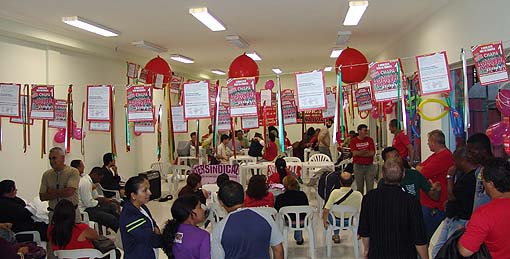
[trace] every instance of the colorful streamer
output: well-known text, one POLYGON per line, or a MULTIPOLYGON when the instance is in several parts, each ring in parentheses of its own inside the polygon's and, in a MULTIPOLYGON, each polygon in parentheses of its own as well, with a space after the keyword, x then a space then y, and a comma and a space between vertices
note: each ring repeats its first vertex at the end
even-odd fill
POLYGON ((219 80, 217 80, 216 83, 216 88, 215 86, 216 92, 215 107, 215 111, 213 120, 214 126, 213 133, 214 131, 213 142, 213 154, 216 154, 217 150, 217 146, 218 132, 217 128, 218 128, 219 121, 219 117, 220 97, 220 93, 219 80))
POLYGON ((161 150, 162 138, 161 121, 162 111, 162 107, 161 103, 158 110, 157 125, 157 156, 158 162, 160 161, 161 157, 161 150))
POLYGON ((125 134, 126 148, 126 152, 129 152, 130 150, 131 145, 130 136, 129 124, 128 117, 128 110, 127 106, 124 107, 125 115, 125 134))
POLYGON ((73 106, 72 89, 73 85, 71 83, 68 87, 67 100, 67 123, 66 134, 65 143, 66 153, 70 153, 71 145, 70 141, 73 136, 74 130, 73 106))
POLYGON ((167 120, 168 130, 167 128, 168 133, 168 137, 169 155, 169 161, 173 162, 174 160, 174 135, 173 128, 171 102, 170 86, 168 83, 165 88, 166 90, 167 88, 168 95, 165 97, 167 102, 167 120))
POLYGON ((282 153, 286 152, 285 151, 284 139, 285 141, 284 133, 284 128, 283 113, 281 97, 281 88, 280 75, 277 75, 276 80, 277 78, 277 93, 276 91, 277 105, 278 125, 279 138, 281 150, 282 153))
POLYGON ((338 72, 338 81, 339 97, 340 109, 339 107, 340 114, 341 128, 340 126, 341 132, 341 137, 342 143, 344 140, 345 127, 344 118, 344 109, 343 105, 344 105, 343 101, 342 82, 342 78, 341 69, 339 69, 338 72))
POLYGON ((112 154, 116 157, 117 153, 115 141, 114 118, 114 113, 115 93, 115 89, 112 85, 112 91, 110 97, 110 108, 109 106, 111 118, 110 123, 110 137, 112 154))
POLYGON ((468 136, 468 129, 470 128, 469 97, 468 81, 467 74, 467 64, 465 55, 465 51, 462 47, 461 52, 461 56, 463 72, 463 76, 464 96, 464 127, 465 137, 467 140, 468 136))
POLYGON ((81 137, 80 141, 81 153, 83 155, 85 155, 85 149, 84 142, 85 132, 84 128, 85 122, 85 102, 86 101, 82 102, 81 117, 81 137))

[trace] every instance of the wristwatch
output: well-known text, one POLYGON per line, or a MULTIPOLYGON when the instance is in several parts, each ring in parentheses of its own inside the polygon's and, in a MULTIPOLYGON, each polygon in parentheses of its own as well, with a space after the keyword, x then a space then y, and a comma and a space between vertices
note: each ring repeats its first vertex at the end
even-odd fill
POLYGON ((447 174, 446 178, 449 179, 453 179, 454 176, 453 175, 449 175, 447 174))

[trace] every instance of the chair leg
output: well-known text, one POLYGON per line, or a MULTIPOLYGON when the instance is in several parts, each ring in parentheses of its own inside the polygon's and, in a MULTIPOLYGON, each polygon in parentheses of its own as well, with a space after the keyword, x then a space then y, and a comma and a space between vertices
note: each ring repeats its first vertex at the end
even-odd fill
POLYGON ((308 230, 309 237, 310 255, 311 258, 315 258, 315 240, 313 227, 309 227, 308 230))
POLYGON ((329 226, 327 231, 327 235, 325 239, 324 238, 324 242, 326 242, 327 252, 327 256, 330 257, 331 257, 332 243, 331 237, 333 233, 333 229, 332 231, 333 226, 329 226))
POLYGON ((353 231, 352 233, 353 237, 351 238, 353 238, 354 254, 357 259, 359 256, 359 250, 360 252, 359 244, 359 240, 357 238, 357 231, 353 231))
POLYGON ((287 259, 288 257, 288 227, 284 227, 283 234, 283 238, 284 254, 284 259, 287 259))

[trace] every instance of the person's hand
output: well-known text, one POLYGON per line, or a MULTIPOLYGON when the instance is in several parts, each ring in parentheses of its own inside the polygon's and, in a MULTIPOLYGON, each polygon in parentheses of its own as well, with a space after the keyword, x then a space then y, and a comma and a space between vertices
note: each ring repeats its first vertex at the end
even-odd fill
POLYGON ((17 252, 17 253, 21 253, 21 254, 25 255, 29 252, 29 248, 26 246, 22 246, 24 247, 20 247, 17 252))
POLYGON ((324 229, 328 229, 329 223, 326 219, 323 219, 323 221, 324 229))
POLYGON ((161 235, 160 229, 158 227, 154 227, 154 233, 158 234, 156 235, 161 235))
POLYGON ((112 171, 116 174, 114 175, 118 175, 117 170, 117 166, 116 165, 112 165, 111 167, 112 171))
POLYGON ((9 229, 13 228, 12 227, 12 223, 0 223, 0 228, 9 229))
POLYGON ((97 183, 93 183, 92 185, 92 189, 95 190, 97 187, 97 183))
POLYGON ((450 176, 454 176, 457 170, 457 169, 455 165, 452 166, 448 169, 447 174, 450 176))
POLYGON ((62 189, 62 193, 63 197, 67 197, 72 196, 75 192, 76 191, 72 188, 64 188, 66 189, 62 189))
POLYGON ((420 172, 422 171, 423 167, 423 166, 418 165, 418 167, 417 165, 415 169, 420 172))
POLYGON ((436 181, 438 182, 431 182, 433 181, 429 179, 429 183, 431 184, 431 190, 436 191, 434 192, 439 192, 441 191, 441 187, 440 182, 436 181))

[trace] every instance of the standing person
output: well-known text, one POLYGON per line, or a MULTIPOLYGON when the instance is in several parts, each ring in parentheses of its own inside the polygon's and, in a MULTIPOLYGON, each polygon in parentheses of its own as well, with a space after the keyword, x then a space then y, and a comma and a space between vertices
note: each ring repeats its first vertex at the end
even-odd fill
POLYGON ((461 255, 467 257, 478 251, 482 243, 485 243, 493 259, 502 258, 507 258, 510 254, 510 237, 509 233, 510 229, 510 163, 503 159, 497 159, 486 164, 484 169, 481 174, 481 179, 486 191, 491 198, 490 202, 480 207, 474 211, 468 223, 464 233, 458 243, 458 248, 461 255))
POLYGON ((126 183, 126 200, 120 216, 120 230, 124 252, 124 259, 136 259, 140 258, 153 259, 158 258, 158 249, 161 245, 161 234, 160 230, 146 205, 149 202, 151 193, 149 187, 149 181, 145 178, 141 176, 133 176, 126 183))
MULTIPOLYGON (((49 216, 50 222, 56 205, 61 199, 66 199, 70 201, 75 205, 78 205, 79 201, 79 196, 77 191, 79 187, 80 176, 78 170, 69 166, 65 165, 65 152, 59 147, 55 147, 49 150, 49 156, 50 164, 52 168, 43 173, 39 194, 41 201, 48 201, 49 208, 47 209, 50 211, 49 216)), ((81 218, 79 212, 77 210, 76 220, 80 222, 81 218)))
POLYGON ((492 151, 490 139, 486 134, 482 133, 475 133, 468 138, 466 147, 467 147, 469 159, 470 160, 477 164, 477 169, 475 173, 476 181, 475 193, 474 200, 473 210, 474 210, 490 201, 490 197, 485 191, 483 183, 481 179, 481 172, 483 169, 485 164, 490 163, 494 158, 492 151))
POLYGON ((175 200, 171 208, 172 220, 168 220, 162 234, 162 248, 169 259, 207 259, 211 258, 211 253, 210 236, 208 232, 196 226, 205 221, 205 213, 199 201, 196 196, 184 196, 175 200))
MULTIPOLYGON (((111 190, 118 190, 121 196, 125 195, 124 194, 124 188, 120 186, 121 179, 117 171, 116 161, 113 153, 107 153, 103 155, 103 168, 102 166, 103 173, 103 177, 100 183, 103 188, 111 190)), ((104 191, 104 195, 109 198, 114 196, 116 194, 112 192, 104 191)))
MULTIPOLYGON (((283 207, 290 206, 294 206, 309 205, 308 199, 305 193, 299 190, 299 183, 297 179, 293 176, 285 176, 282 182, 284 186, 285 192, 277 196, 276 199, 274 208, 278 211, 283 207)), ((294 238, 297 245, 302 245, 304 242, 301 229, 294 232, 294 238)), ((288 222, 286 223, 295 225, 296 223, 295 215, 290 215, 292 222, 290 223, 288 222)), ((307 213, 302 214, 304 215, 300 215, 301 220, 303 220, 307 213)))
POLYGON ((400 183, 403 177, 404 171, 401 158, 393 158, 385 161, 383 168, 383 177, 386 183, 381 187, 368 192, 363 198, 361 208, 358 233, 362 238, 364 249, 364 257, 369 259, 380 258, 404 259, 415 258, 419 255, 421 259, 428 259, 427 242, 427 238, 423 223, 419 202, 410 195, 404 192, 400 186, 400 183))
POLYGON ((368 127, 364 124, 360 124, 357 128, 358 132, 358 136, 350 140, 350 148, 353 155, 353 167, 357 189, 359 191, 364 195, 364 187, 366 182, 366 188, 367 192, 373 189, 376 172, 373 162, 374 157, 375 153, 375 147, 373 139, 368 136, 368 127))
POLYGON ((283 237, 272 217, 249 208, 243 208, 244 198, 244 191, 242 185, 233 181, 228 181, 221 186, 218 193, 218 197, 222 206, 226 209, 228 215, 220 221, 213 230, 211 245, 211 259, 236 258, 255 258, 270 259, 269 248, 270 246, 273 254, 272 259, 283 259, 284 255, 283 244, 283 237))
POLYGON ((220 162, 222 164, 229 164, 229 158, 233 156, 233 152, 228 146, 228 145, 230 138, 228 135, 224 134, 222 135, 221 136, 221 141, 220 145, 218 145, 217 149, 217 153, 216 157, 220 162))
POLYGON ((326 122, 325 126, 321 129, 318 135, 318 151, 323 154, 327 155, 331 160, 332 158, 330 149, 331 137, 329 130, 333 124, 333 119, 328 119, 326 122))
MULTIPOLYGON (((416 168, 422 175, 433 182, 439 182, 442 190, 447 190, 447 173, 450 167, 454 165, 453 157, 451 152, 445 145, 445 136, 441 130, 434 130, 428 133, 428 145, 433 154, 420 164, 416 168)), ((448 191, 442 191, 440 195, 439 201, 434 201, 423 192, 421 192, 421 200, 423 216, 428 239, 429 240, 441 222, 445 217, 445 210, 444 205, 448 197, 448 191)))
POLYGON ((475 174, 477 167, 473 162, 468 159, 467 151, 465 147, 461 147, 456 149, 453 155, 455 163, 448 171, 447 179, 448 183, 448 201, 446 205, 446 217, 438 239, 432 251, 432 257, 435 258, 441 248, 455 231, 460 227, 464 227, 471 216, 473 209, 473 204, 476 181, 475 174))
POLYGON ((413 165, 414 159, 414 151, 409 138, 404 132, 404 131, 399 129, 397 123, 398 125, 398 120, 396 119, 392 119, 389 124, 389 128, 390 132, 394 135, 392 146, 393 147, 397 149, 400 155, 403 160, 407 160, 409 156, 409 162, 412 166, 413 165))

